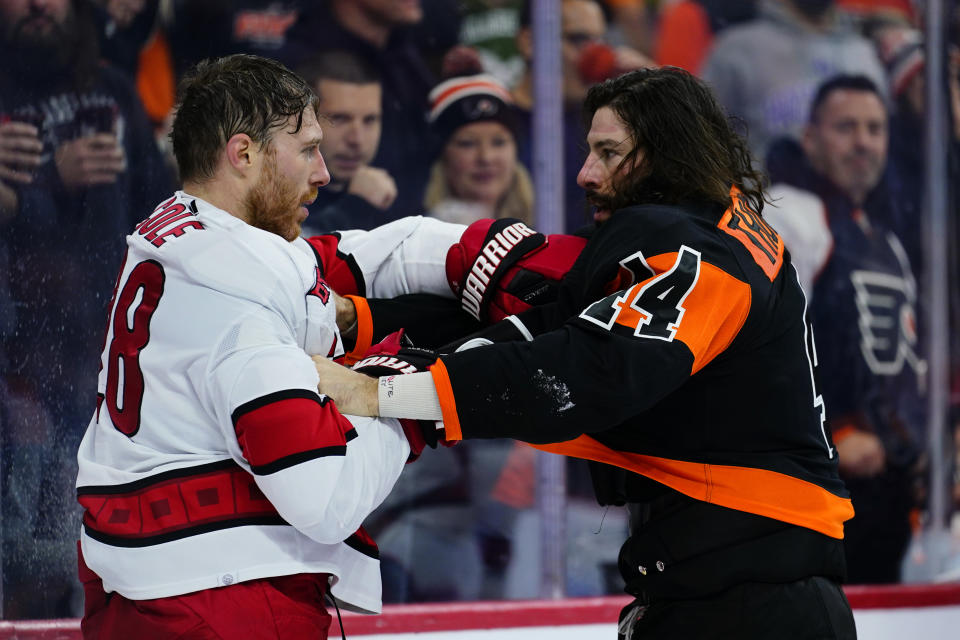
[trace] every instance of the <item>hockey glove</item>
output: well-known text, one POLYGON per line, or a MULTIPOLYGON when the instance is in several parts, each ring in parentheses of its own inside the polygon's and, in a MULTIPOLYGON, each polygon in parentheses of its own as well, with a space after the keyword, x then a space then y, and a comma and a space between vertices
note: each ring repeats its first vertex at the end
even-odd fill
POLYGON ((449 285, 465 310, 480 321, 491 323, 556 299, 559 282, 571 267, 586 243, 586 238, 558 234, 547 237, 531 229, 521 221, 511 218, 478 220, 466 229, 459 242, 449 249, 446 258, 446 273, 449 285))
MULTIPOLYGON (((371 347, 363 358, 353 366, 354 370, 376 378, 383 376, 396 375, 427 371, 428 367, 436 361, 437 357, 434 352, 409 346, 402 329, 389 335, 379 343, 371 347)), ((438 443, 438 430, 434 421, 409 419, 399 419, 411 450, 407 463, 417 460, 425 447, 436 448, 438 443)))

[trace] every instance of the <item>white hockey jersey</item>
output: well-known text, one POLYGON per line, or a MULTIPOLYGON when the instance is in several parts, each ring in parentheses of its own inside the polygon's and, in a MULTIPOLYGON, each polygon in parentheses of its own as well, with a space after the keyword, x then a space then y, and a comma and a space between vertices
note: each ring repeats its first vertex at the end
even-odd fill
POLYGON ((393 487, 410 449, 396 420, 341 416, 332 402, 317 393, 317 374, 308 354, 338 355, 344 352, 335 320, 335 304, 323 275, 333 254, 351 272, 358 294, 386 297, 414 291, 450 295, 444 273, 445 249, 457 241, 464 227, 408 217, 374 231, 339 234, 332 243, 283 240, 183 192, 176 192, 128 237, 128 250, 112 299, 98 382, 98 405, 79 449, 78 499, 84 508, 81 542, 85 563, 102 578, 105 589, 135 600, 164 597, 265 577, 308 572, 332 574, 332 594, 351 609, 380 612, 381 595, 376 546, 358 527, 393 487))

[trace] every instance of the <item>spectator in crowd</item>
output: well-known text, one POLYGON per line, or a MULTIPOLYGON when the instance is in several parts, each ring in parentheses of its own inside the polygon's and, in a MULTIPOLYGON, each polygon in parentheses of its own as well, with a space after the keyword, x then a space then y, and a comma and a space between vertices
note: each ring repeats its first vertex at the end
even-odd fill
POLYGON ((493 76, 505 86, 513 86, 524 72, 525 63, 517 48, 517 40, 516 35, 520 27, 520 18, 525 0, 469 0, 463 3, 463 12, 458 42, 475 50, 478 54, 483 71, 493 76))
POLYGON ((330 183, 318 192, 318 198, 308 209, 310 213, 305 225, 306 233, 348 229, 370 229, 383 223, 386 211, 397 197, 397 184, 386 170, 370 165, 379 147, 382 125, 382 89, 379 71, 364 58, 347 51, 328 50, 315 55, 299 66, 298 72, 313 88, 318 96, 318 110, 324 120, 324 137, 319 145, 331 177, 330 183))
MULTIPOLYGON (((570 233, 590 222, 587 205, 582 192, 576 185, 576 176, 583 161, 584 153, 581 142, 584 136, 581 108, 587 91, 592 84, 627 70, 650 66, 651 62, 639 52, 626 47, 611 48, 604 41, 607 29, 607 22, 600 4, 594 0, 563 0, 561 6, 563 99, 564 109, 562 134, 564 141, 565 228, 570 233)), ((533 43, 531 2, 527 0, 521 13, 520 28, 517 34, 517 46, 526 63, 524 74, 511 91, 518 113, 518 140, 520 161, 532 171, 533 142, 531 138, 533 100, 533 43)))
POLYGON ((236 53, 249 53, 277 59, 288 65, 296 61, 300 51, 291 40, 291 29, 299 19, 304 19, 316 3, 298 0, 173 0, 171 24, 166 28, 173 56, 176 75, 180 76, 190 67, 201 60, 236 53))
POLYGON ((656 64, 681 67, 695 74, 699 74, 704 60, 712 46, 716 35, 720 30, 755 17, 756 11, 756 0, 732 2, 725 0, 678 0, 663 3, 658 27, 654 57, 656 64))
POLYGON ((516 124, 510 93, 490 75, 474 75, 453 78, 439 84, 430 94, 431 108, 429 115, 432 131, 442 144, 440 156, 433 164, 425 196, 424 206, 430 215, 452 222, 468 224, 481 218, 517 218, 531 225, 533 214, 533 187, 529 173, 517 160, 516 124))
POLYGON ((154 142, 153 134, 131 84, 121 72, 99 61, 95 26, 86 0, 51 0, 43 3, 1 0, 0 13, 0 151, 0 230, 8 255, 10 297, 17 311, 15 328, 3 337, 9 365, 2 370, 8 392, 0 400, 6 407, 10 425, 23 424, 27 429, 5 433, 10 438, 27 437, 7 444, 3 505, 5 613, 11 617, 54 617, 78 613, 70 604, 76 535, 71 475, 75 475, 75 453, 82 426, 96 399, 89 394, 89 380, 96 375, 96 353, 123 237, 133 222, 147 215, 171 181, 154 142), (17 441, 31 446, 18 449, 17 441))
MULTIPOLYGON (((890 223, 904 244, 921 287, 924 267, 929 267, 923 248, 925 198, 917 194, 925 194, 927 189, 925 145, 918 143, 925 138, 927 124, 924 68, 925 64, 922 36, 917 30, 902 27, 890 26, 877 33, 878 47, 888 71, 889 89, 893 104, 890 120, 890 178, 895 188, 894 195, 898 216, 890 223)), ((952 391, 950 414, 955 433, 960 433, 960 395, 956 391, 960 383, 960 291, 957 278, 960 273, 960 202, 956 185, 960 184, 960 51, 955 44, 950 44, 947 64, 948 114, 949 135, 947 145, 948 260, 949 288, 950 340, 952 391)), ((954 491, 960 491, 960 472, 954 491)))
POLYGON ((833 7, 833 0, 761 0, 759 14, 755 20, 725 30, 719 35, 703 69, 702 77, 712 86, 718 98, 731 114, 745 121, 752 153, 757 160, 763 159, 771 142, 782 136, 799 137, 807 120, 807 110, 816 87, 827 78, 840 73, 863 73, 883 87, 884 71, 870 42, 855 33, 849 20, 833 7))
POLYGON ((303 14, 291 30, 290 37, 296 48, 298 61, 318 50, 346 50, 352 52, 380 71, 383 104, 381 143, 372 164, 385 170, 394 180, 397 187, 397 198, 379 220, 383 222, 422 212, 421 202, 430 160, 429 145, 425 144, 428 132, 424 115, 427 108, 427 95, 435 82, 411 36, 411 29, 424 18, 420 0, 397 2, 390 0, 328 0, 315 10, 303 14))
POLYGON ((827 81, 818 89, 810 109, 810 119, 799 147, 791 139, 774 145, 769 163, 774 204, 764 215, 780 232, 793 257, 810 302, 827 419, 837 447, 841 475, 850 491, 856 515, 846 526, 845 546, 850 583, 898 583, 902 560, 911 535, 910 514, 914 507, 918 464, 922 450, 925 407, 924 375, 926 370, 917 333, 917 283, 904 246, 890 225, 896 205, 884 172, 888 157, 888 115, 880 89, 867 77, 842 75, 827 81))
POLYGON ((99 36, 101 56, 128 74, 131 79, 135 76, 140 62, 140 53, 153 35, 158 25, 160 10, 160 0, 92 0, 96 10, 94 14, 99 36))
MULTIPOLYGON (((173 56, 169 43, 166 30, 172 14, 172 3, 159 0, 96 0, 100 8, 96 15, 100 38, 101 56, 128 74, 129 78, 135 82, 138 94, 149 119, 153 123, 161 150, 166 151, 170 117, 175 99, 176 82, 173 56)), ((170 154, 168 160, 172 166, 176 163, 170 154)))
MULTIPOLYGON (((877 31, 877 43, 888 74, 888 88, 892 103, 890 118, 890 174, 895 190, 898 218, 888 221, 906 246, 914 268, 918 272, 922 270, 922 224, 917 223, 923 216, 923 199, 916 196, 926 190, 926 162, 924 145, 918 143, 925 137, 926 109, 923 38, 918 30, 893 26, 877 31)), ((948 117, 949 135, 947 142, 948 154, 948 169, 952 178, 956 178, 960 156, 960 49, 952 45, 947 60, 948 117)), ((956 194, 950 194, 951 211, 957 212, 956 194)))

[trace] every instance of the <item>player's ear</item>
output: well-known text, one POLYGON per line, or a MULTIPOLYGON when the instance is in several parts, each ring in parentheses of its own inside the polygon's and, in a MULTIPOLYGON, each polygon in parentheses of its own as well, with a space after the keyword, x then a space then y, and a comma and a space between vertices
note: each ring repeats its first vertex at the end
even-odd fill
POLYGON ((237 133, 230 138, 227 142, 225 151, 228 164, 234 169, 238 171, 244 172, 254 165, 258 151, 258 147, 248 135, 244 133, 237 133))

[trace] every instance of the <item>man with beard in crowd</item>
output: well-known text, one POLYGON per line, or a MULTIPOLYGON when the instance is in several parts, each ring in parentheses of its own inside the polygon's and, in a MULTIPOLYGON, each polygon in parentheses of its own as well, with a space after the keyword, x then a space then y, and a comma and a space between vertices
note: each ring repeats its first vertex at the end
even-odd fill
MULTIPOLYGON (((774 143, 768 161, 773 203, 767 215, 794 256, 801 281, 810 299, 810 308, 820 350, 821 382, 830 425, 839 454, 840 473, 850 491, 857 516, 848 524, 845 542, 849 581, 856 583, 892 583, 900 581, 901 565, 911 534, 911 511, 916 507, 925 415, 925 364, 918 334, 919 287, 911 266, 909 244, 901 234, 911 231, 901 213, 902 198, 898 199, 887 168, 890 119, 879 89, 868 77, 840 75, 822 84, 812 103, 809 122, 800 144, 788 139, 774 143)), ((912 227, 919 228, 922 221, 914 217, 912 227)))
MULTIPOLYGON (((844 579, 843 525, 854 513, 838 472, 836 449, 824 424, 823 401, 816 386, 815 357, 804 296, 780 237, 760 216, 764 201, 763 181, 746 147, 705 85, 683 70, 664 68, 631 72, 593 87, 586 97, 589 154, 577 179, 595 208, 596 229, 561 284, 557 302, 525 311, 490 328, 488 339, 514 339, 443 355, 425 372, 371 379, 315 357, 322 388, 345 412, 442 420, 445 439, 512 437, 551 452, 590 460, 595 492, 600 504, 629 505, 631 534, 620 550, 620 572, 634 601, 621 612, 620 638, 686 638, 853 639, 856 635, 852 613, 839 584, 844 579)), ((500 286, 490 261, 510 262, 525 242, 505 242, 494 234, 472 251, 462 242, 463 271, 447 270, 464 297, 484 304, 486 290, 500 286)))
POLYGON ((0 400, 3 426, 3 507, 5 614, 10 617, 57 617, 78 612, 70 603, 75 543, 72 479, 81 423, 94 401, 87 381, 96 374, 95 361, 105 312, 125 233, 172 184, 134 89, 122 73, 100 62, 90 8, 84 0, 1 0, 0 5, 0 193, 0 233, 9 261, 0 268, 9 279, 9 295, 17 311, 15 325, 7 324, 1 339, 9 362, 2 372, 7 391, 0 400))

